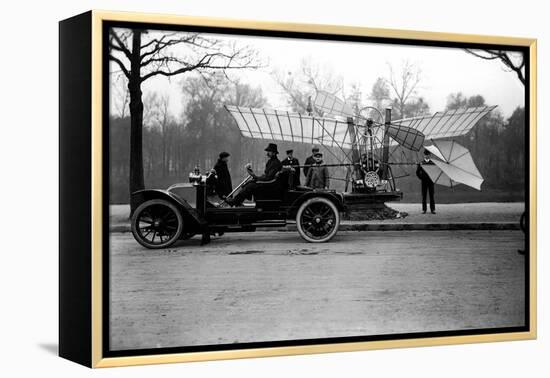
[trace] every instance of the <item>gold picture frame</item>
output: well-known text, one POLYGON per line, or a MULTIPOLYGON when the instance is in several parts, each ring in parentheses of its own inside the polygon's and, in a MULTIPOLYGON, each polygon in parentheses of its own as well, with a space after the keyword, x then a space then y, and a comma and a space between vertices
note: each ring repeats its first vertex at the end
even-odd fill
MULTIPOLYGON (((537 138, 536 134, 537 112, 537 39, 432 32, 347 26, 268 22, 154 14, 115 12, 94 10, 61 23, 60 43, 60 60, 70 58, 79 53, 70 50, 77 42, 63 39, 65 34, 85 29, 89 42, 89 67, 90 71, 89 86, 83 90, 91 90, 88 103, 81 105, 89 108, 90 127, 83 138, 90 141, 89 200, 89 222, 77 232, 86 233, 90 242, 89 251, 82 260, 74 262, 68 253, 80 252, 71 248, 70 242, 60 244, 60 355, 64 357, 91 367, 108 367, 212 360, 307 354, 442 345, 535 339, 537 334, 536 259, 536 237, 537 181, 536 160, 537 138), (420 41, 483 44, 523 47, 529 51, 528 83, 529 95, 529 157, 529 279, 529 330, 524 332, 500 333, 353 342, 244 349, 113 357, 104 357, 103 352, 104 326, 103 321, 103 235, 104 209, 102 205, 104 193, 103 132, 103 107, 105 103, 102 91, 104 77, 103 66, 103 24, 110 21, 163 25, 186 25, 206 27, 284 32, 310 33, 420 41), (68 270, 87 271, 85 280, 89 278, 89 286, 83 286, 75 282, 68 270), (66 326, 68 321, 78 316, 80 310, 73 308, 83 305, 90 314, 77 325, 66 326), (77 339, 89 340, 89 345, 79 352, 72 352, 78 343, 77 339), (81 302, 75 303, 76 290, 83 290, 81 302)), ((70 99, 61 95, 60 113, 64 114, 71 101, 83 101, 79 98, 70 99)), ((64 232, 77 225, 70 225, 62 220, 61 238, 65 238, 64 232)), ((67 198, 75 200, 82 194, 66 191, 67 198)), ((61 124, 61 134, 70 126, 61 124)), ((61 175, 62 192, 64 183, 62 170, 61 175)), ((67 158, 61 153, 60 161, 67 158)), ((66 74, 61 66, 61 75, 66 74)), ((65 214, 62 209, 60 219, 65 214)))

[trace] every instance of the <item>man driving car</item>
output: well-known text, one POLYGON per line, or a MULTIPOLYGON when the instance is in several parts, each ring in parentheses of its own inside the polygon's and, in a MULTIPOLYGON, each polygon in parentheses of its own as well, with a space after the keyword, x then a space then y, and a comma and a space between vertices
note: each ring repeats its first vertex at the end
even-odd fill
POLYGON ((242 189, 232 198, 225 199, 227 203, 232 206, 241 206, 245 199, 251 199, 254 194, 259 190, 276 189, 280 184, 276 179, 278 173, 282 170, 282 165, 277 156, 278 155, 277 144, 271 143, 264 149, 267 153, 268 160, 266 163, 264 174, 258 177, 253 171, 250 164, 245 165, 247 170, 252 179, 253 180, 244 185, 242 189))

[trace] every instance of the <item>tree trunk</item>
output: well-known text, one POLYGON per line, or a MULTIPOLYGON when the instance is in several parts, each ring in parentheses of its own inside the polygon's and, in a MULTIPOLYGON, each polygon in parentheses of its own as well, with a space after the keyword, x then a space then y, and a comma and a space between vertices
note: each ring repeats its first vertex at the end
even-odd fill
POLYGON ((131 120, 130 135, 130 173, 129 188, 131 213, 132 215, 137 205, 132 198, 132 193, 139 190, 144 189, 143 152, 143 108, 140 71, 140 59, 141 31, 133 29, 131 64, 131 76, 128 83, 128 87, 130 95, 130 116, 131 120))

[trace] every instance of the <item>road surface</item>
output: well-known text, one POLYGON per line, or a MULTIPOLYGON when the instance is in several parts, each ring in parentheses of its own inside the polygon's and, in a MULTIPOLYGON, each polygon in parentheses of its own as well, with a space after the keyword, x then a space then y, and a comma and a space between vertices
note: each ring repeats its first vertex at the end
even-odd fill
MULTIPOLYGON (((525 210, 525 204, 520 202, 510 203, 468 203, 446 204, 437 204, 437 215, 421 213, 421 203, 411 203, 393 202, 386 204, 397 211, 407 213, 407 216, 399 219, 362 221, 367 224, 401 223, 408 224, 421 224, 426 223, 437 224, 460 223, 472 222, 476 223, 485 222, 510 222, 519 223, 520 217, 525 210)), ((128 205, 110 205, 110 226, 120 229, 125 226, 129 231, 129 212, 130 210, 128 205)))
POLYGON ((408 231, 404 232, 340 232, 330 243, 318 244, 304 243, 295 232, 266 232, 227 234, 206 246, 201 246, 198 237, 165 250, 146 250, 135 242, 130 233, 111 233, 110 343, 112 350, 315 338, 519 326, 524 325, 524 257, 516 253, 523 245, 524 235, 519 231, 408 231))

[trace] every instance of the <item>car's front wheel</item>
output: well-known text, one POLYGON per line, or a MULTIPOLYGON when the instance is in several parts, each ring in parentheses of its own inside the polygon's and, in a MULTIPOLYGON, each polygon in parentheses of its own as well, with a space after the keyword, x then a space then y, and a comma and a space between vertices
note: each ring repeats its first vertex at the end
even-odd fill
POLYGON ((317 243, 330 241, 338 231, 340 220, 340 214, 337 208, 333 202, 323 197, 315 197, 304 202, 300 207, 297 213, 296 220, 297 228, 299 233, 302 238, 309 242, 313 242, 317 243))
POLYGON ((153 249, 165 248, 170 246, 179 239, 183 229, 183 220, 180 211, 171 203, 162 199, 155 199, 144 202, 136 209, 131 220, 131 227, 134 238, 142 245, 148 248, 153 249))

